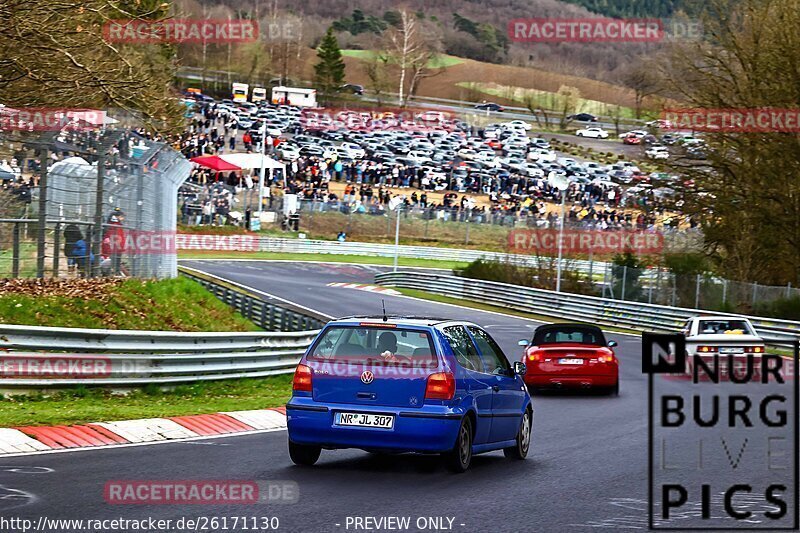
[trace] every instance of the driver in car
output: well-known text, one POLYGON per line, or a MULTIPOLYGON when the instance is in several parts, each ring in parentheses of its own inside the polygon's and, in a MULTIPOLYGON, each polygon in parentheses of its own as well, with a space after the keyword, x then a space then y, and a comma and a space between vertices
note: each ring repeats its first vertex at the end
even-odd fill
POLYGON ((387 362, 396 362, 400 360, 395 355, 397 348, 397 339, 395 334, 391 332, 384 332, 379 336, 378 343, 378 350, 382 358, 387 362))

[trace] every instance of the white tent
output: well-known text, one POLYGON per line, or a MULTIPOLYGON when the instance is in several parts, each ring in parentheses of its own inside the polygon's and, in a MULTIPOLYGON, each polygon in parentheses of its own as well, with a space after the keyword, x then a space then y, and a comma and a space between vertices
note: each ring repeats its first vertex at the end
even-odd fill
POLYGON ((218 157, 229 163, 237 166, 243 169, 261 169, 263 160, 263 167, 267 169, 283 169, 285 173, 285 164, 259 153, 234 153, 230 154, 223 154, 218 157))
POLYGON ((225 154, 218 156, 223 160, 242 169, 260 169, 259 188, 259 199, 258 208, 259 215, 262 211, 263 205, 263 200, 265 196, 265 190, 266 172, 270 173, 268 182, 272 183, 275 169, 282 169, 283 174, 284 186, 286 183, 287 177, 285 164, 260 153, 234 153, 232 154, 225 154))

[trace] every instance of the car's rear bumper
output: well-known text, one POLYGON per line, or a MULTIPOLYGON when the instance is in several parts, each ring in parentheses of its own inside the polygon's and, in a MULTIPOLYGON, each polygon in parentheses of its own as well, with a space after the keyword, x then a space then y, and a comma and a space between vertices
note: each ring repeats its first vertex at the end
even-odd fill
POLYGON ((418 409, 368 406, 357 404, 322 404, 312 401, 308 398, 293 398, 286 406, 288 432, 290 441, 298 444, 317 445, 326 448, 355 448, 393 452, 411 452, 434 453, 447 451, 453 448, 461 421, 464 413, 445 406, 426 405, 418 409), (334 425, 334 414, 341 411, 382 414, 391 414, 395 416, 393 429, 353 427, 345 427, 334 425))
POLYGON ((593 387, 610 387, 616 384, 618 380, 618 374, 597 374, 577 375, 573 374, 565 375, 560 375, 559 374, 546 374, 528 375, 524 376, 524 382, 529 386, 543 388, 570 388, 593 387))

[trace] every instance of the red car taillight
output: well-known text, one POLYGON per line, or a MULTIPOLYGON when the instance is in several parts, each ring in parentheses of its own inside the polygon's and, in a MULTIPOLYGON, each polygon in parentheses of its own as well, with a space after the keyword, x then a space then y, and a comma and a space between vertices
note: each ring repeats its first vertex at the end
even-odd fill
POLYGON ((713 353, 718 351, 718 347, 714 346, 698 346, 698 352, 701 353, 713 353))
POLYGON ((759 354, 764 353, 765 349, 763 346, 748 346, 750 347, 745 347, 745 353, 755 353, 759 354))
POLYGON ((453 374, 448 372, 444 372, 440 373, 435 373, 430 375, 427 380, 425 399, 449 400, 453 398, 455 393, 455 378, 453 374))
POLYGON ((600 355, 598 358, 598 362, 603 363, 611 363, 615 362, 615 358, 613 354, 609 355, 600 355))
POLYGON ((527 356, 527 360, 532 363, 542 360, 540 354, 537 350, 533 349, 529 349, 526 354, 527 356))
POLYGON ((293 381, 293 391, 306 392, 312 392, 312 372, 311 368, 303 364, 299 364, 296 369, 293 381))

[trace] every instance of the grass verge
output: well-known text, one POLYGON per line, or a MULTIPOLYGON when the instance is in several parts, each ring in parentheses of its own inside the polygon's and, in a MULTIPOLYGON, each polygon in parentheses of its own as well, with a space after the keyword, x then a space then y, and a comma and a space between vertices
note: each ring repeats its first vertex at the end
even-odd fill
POLYGON ((156 417, 175 416, 277 407, 284 405, 291 395, 292 375, 280 375, 271 377, 196 383, 178 386, 168 391, 163 391, 155 386, 148 386, 125 395, 114 394, 104 389, 79 388, 56 393, 52 395, 14 396, 0 399, 0 427, 31 425, 60 425, 156 417))
POLYGON ((192 331, 257 331, 257 327, 204 289, 199 283, 180 277, 174 279, 155 281, 127 280, 116 282, 93 283, 88 280, 74 280, 41 285, 34 280, 22 280, 18 286, 7 289, 0 294, 0 316, 3 322, 9 324, 56 327, 147 330, 192 331))
MULTIPOLYGON (((206 259, 275 260, 328 262, 333 263, 352 263, 372 265, 393 265, 394 258, 389 257, 350 255, 318 254, 262 252, 179 252, 179 259, 185 260, 190 259, 195 259, 199 260, 206 259)), ((408 258, 401 257, 398 262, 398 266, 405 267, 450 269, 466 267, 468 263, 459 262, 408 258)))

